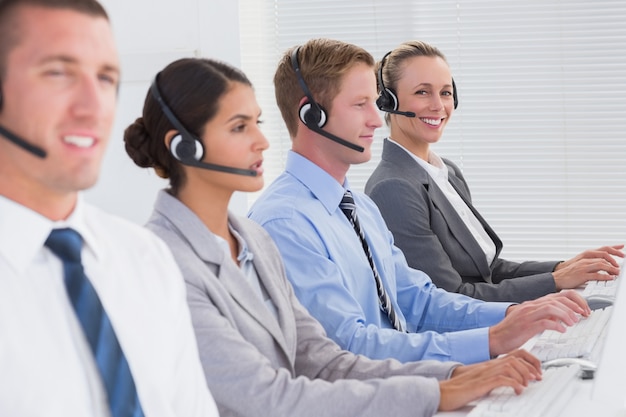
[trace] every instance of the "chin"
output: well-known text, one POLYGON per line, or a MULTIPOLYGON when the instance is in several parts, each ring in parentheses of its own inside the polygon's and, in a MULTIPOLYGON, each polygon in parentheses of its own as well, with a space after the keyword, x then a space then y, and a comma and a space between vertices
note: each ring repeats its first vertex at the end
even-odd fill
POLYGON ((249 184, 244 184, 239 191, 244 192, 255 192, 259 191, 263 188, 264 184, 264 181, 262 177, 256 177, 256 180, 251 181, 249 184))

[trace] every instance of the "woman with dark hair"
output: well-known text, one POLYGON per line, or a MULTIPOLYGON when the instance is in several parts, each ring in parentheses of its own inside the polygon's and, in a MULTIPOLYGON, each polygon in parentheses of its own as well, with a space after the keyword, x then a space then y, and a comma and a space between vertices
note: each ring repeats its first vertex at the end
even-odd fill
POLYGON ((450 362, 418 362, 402 365, 395 360, 375 361, 342 350, 326 336, 320 324, 299 304, 285 275, 280 255, 267 233, 253 221, 228 213, 229 200, 235 191, 257 191, 263 187, 263 152, 269 145, 259 128, 260 110, 250 83, 243 73, 228 65, 207 59, 183 59, 170 64, 155 79, 145 100, 143 115, 127 128, 124 137, 128 154, 140 167, 152 167, 160 176, 170 179, 170 188, 159 193, 148 227, 168 244, 179 264, 186 282, 188 301, 207 383, 218 405, 221 416, 376 416, 384 414, 403 416, 429 416, 440 410, 457 408, 499 386, 513 386, 519 393, 529 381, 540 377, 539 362, 523 350, 479 365, 463 366, 450 362))

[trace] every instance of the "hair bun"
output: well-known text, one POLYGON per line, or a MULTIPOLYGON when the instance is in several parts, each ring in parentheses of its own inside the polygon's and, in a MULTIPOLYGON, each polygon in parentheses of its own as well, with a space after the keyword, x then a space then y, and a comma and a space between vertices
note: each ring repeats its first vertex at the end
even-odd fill
POLYGON ((151 151, 151 146, 153 140, 146 128, 143 117, 139 117, 130 125, 125 129, 124 134, 125 150, 134 163, 140 167, 145 168, 154 168, 157 174, 163 178, 169 178, 168 170, 155 160, 151 151))

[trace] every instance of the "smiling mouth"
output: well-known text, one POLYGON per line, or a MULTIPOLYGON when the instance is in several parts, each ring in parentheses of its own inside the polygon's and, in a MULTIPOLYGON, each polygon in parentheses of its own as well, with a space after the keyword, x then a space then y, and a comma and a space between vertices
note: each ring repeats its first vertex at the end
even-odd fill
POLYGON ((442 124, 443 119, 439 118, 438 119, 426 118, 420 118, 420 120, 429 125, 434 126, 438 126, 442 124))
POLYGON ((91 147, 95 143, 95 139, 93 137, 83 136, 66 136, 62 139, 65 143, 73 145, 80 148, 87 148, 91 147))

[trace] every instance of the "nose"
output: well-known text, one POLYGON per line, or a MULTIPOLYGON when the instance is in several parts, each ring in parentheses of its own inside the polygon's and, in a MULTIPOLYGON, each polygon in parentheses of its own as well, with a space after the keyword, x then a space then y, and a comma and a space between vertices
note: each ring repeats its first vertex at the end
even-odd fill
POLYGON ((441 96, 438 94, 433 94, 430 102, 431 106, 431 110, 435 110, 436 111, 441 110, 444 106, 441 96))
POLYGON ((263 151, 267 150, 269 147, 269 142, 263 133, 260 128, 257 127, 257 136, 255 142, 255 147, 260 150, 263 151))
POLYGON ((383 124, 379 109, 375 103, 374 102, 370 108, 369 126, 376 128, 380 128, 383 124))
POLYGON ((84 75, 77 80, 74 97, 74 102, 72 108, 75 115, 82 118, 99 117, 100 113, 107 107, 108 94, 101 84, 101 81, 96 77, 84 75))

